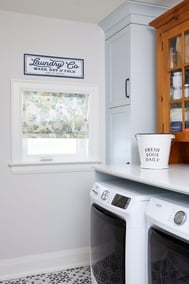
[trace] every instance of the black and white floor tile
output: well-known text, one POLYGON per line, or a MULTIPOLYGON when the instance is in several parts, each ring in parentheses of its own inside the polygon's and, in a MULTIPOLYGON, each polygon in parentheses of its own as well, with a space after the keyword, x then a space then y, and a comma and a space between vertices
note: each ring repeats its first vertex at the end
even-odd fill
POLYGON ((15 280, 0 281, 0 284, 66 284, 64 283, 71 284, 91 284, 90 271, 90 267, 86 266, 84 267, 73 268, 61 271, 43 274, 40 274, 28 276, 22 278, 14 279, 15 280))

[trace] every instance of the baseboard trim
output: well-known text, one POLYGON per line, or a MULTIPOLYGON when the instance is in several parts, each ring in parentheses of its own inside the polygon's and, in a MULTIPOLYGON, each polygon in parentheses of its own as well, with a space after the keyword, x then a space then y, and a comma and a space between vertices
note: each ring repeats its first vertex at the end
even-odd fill
POLYGON ((41 273, 47 273, 81 266, 89 265, 89 247, 74 249, 48 253, 37 255, 26 256, 17 258, 7 259, 0 260, 0 281, 13 279, 27 276, 28 275, 33 275, 41 273))

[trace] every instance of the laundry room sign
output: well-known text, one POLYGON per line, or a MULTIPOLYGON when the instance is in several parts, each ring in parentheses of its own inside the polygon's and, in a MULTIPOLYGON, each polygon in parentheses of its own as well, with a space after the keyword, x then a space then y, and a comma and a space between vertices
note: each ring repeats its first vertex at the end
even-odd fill
POLYGON ((64 77, 82 79, 84 78, 84 60, 82 59, 59 57, 41 55, 29 54, 24 54, 24 74, 26 75, 45 76, 60 77, 64 77))

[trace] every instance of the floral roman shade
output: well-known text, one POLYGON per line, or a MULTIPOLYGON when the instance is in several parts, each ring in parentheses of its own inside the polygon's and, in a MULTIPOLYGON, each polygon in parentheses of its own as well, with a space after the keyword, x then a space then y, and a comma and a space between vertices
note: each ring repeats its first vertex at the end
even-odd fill
POLYGON ((25 138, 88 138, 88 106, 89 96, 88 94, 70 93, 47 92, 35 91, 24 91, 22 96, 23 110, 23 120, 22 133, 25 138))

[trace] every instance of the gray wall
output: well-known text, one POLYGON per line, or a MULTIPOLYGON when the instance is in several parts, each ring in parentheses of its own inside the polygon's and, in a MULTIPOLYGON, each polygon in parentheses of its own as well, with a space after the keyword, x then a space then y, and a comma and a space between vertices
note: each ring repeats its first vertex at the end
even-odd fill
MULTIPOLYGON (((94 180, 94 171, 75 171, 47 173, 19 174, 13 174, 8 166, 11 158, 11 137, 10 120, 11 116, 10 93, 10 79, 44 80, 78 84, 93 84, 99 86, 101 121, 103 121, 104 93, 104 35, 100 28, 96 25, 72 22, 4 12, 0 11, 0 90, 0 126, 1 130, 0 165, 0 260, 59 251, 85 247, 89 246, 89 190, 94 180), (28 76, 23 75, 23 53, 30 53, 55 56, 83 58, 85 63, 85 80, 28 76)), ((103 158, 103 123, 101 123, 101 153, 103 158)))

